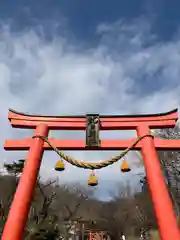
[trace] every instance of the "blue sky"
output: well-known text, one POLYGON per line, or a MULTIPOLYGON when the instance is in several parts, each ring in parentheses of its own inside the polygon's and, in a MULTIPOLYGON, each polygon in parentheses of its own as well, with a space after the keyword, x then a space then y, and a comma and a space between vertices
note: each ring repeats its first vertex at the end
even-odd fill
MULTIPOLYGON (((129 0, 99 0, 98 2, 94 0, 90 1, 78 0, 70 1, 72 0, 64 0, 60 1, 56 0, 45 0, 47 1, 40 0, 36 1, 18 0, 15 1, 11 0, 2 0, 1 3, 0 15, 2 20, 12 20, 12 24, 15 31, 25 29, 32 26, 35 27, 39 24, 43 25, 48 37, 52 37, 51 26, 54 22, 58 23, 62 26, 67 27, 70 34, 74 34, 79 41, 84 41, 90 44, 96 40, 98 42, 98 37, 96 34, 96 28, 98 24, 105 23, 112 23, 120 19, 127 21, 132 21, 136 18, 143 16, 152 20, 151 29, 152 33, 155 33, 158 38, 164 41, 170 40, 178 29, 180 21, 179 11, 180 3, 178 0, 169 1, 167 0, 144 0, 133 1, 129 0)), ((61 34, 62 34, 62 27, 56 30, 61 34)))
MULTIPOLYGON (((57 1, 33 0, 29 1, 25 0, 1 0, 0 11, 0 104, 1 110, 0 114, 2 126, 0 128, 1 133, 0 138, 2 145, 5 138, 22 138, 34 134, 30 131, 10 129, 7 119, 7 112, 9 107, 26 112, 44 114, 84 114, 88 112, 94 112, 102 114, 114 114, 153 113, 167 111, 180 106, 180 98, 179 94, 180 88, 179 80, 180 74, 180 36, 179 32, 180 20, 179 10, 180 6, 180 1, 155 0, 137 1, 108 0, 90 1, 76 0, 72 1, 68 0, 57 1)), ((97 173, 102 181, 107 188, 108 183, 121 181, 126 178, 119 173, 119 164, 97 173)), ((61 174, 61 181, 71 180, 69 176, 79 181, 86 181, 89 172, 72 168, 68 165, 66 173, 61 174)), ((91 153, 83 152, 69 152, 70 155, 88 160, 98 160, 107 158, 117 153, 113 152, 101 152, 91 153)), ((46 177, 59 176, 51 170, 57 158, 53 153, 45 153, 43 164, 41 171, 46 177)), ((11 162, 15 158, 24 157, 24 153, 6 153, 1 147, 0 152, 1 160, 11 162)), ((122 132, 105 132, 100 137, 111 138, 126 138, 134 136, 132 132, 128 133, 122 132)), ((83 133, 72 133, 62 132, 58 133, 52 132, 51 135, 61 138, 80 138, 84 137, 83 133)), ((128 158, 137 173, 143 169, 137 168, 138 160, 136 156, 131 153, 128 158)), ((127 179, 134 179, 133 175, 127 175, 127 179)))

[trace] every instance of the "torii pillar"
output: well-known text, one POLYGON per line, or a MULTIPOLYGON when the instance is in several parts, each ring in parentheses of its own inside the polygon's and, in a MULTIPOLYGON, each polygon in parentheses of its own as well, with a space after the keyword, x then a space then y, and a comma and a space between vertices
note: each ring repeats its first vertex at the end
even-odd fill
MULTIPOLYGON (((141 150, 143 156, 144 164, 151 194, 160 234, 162 240, 180 240, 180 234, 173 208, 161 170, 160 162, 159 161, 156 150, 180 150, 180 140, 167 140, 156 138, 146 137, 133 148, 135 150, 141 150)), ((32 198, 34 191, 44 149, 45 150, 51 150, 51 148, 39 138, 27 138, 23 140, 6 140, 4 147, 7 150, 29 150, 24 169, 12 203, 2 236, 1 240, 22 240, 23 236, 23 232, 25 227, 32 198)), ((178 113, 176 108, 175 110, 165 113, 147 115, 99 116, 100 122, 100 130, 136 130, 138 137, 150 134, 150 129, 169 128, 173 128, 178 120, 178 113)), ((12 126, 18 128, 36 129, 34 135, 42 135, 40 136, 48 137, 49 130, 86 130, 86 116, 37 116, 20 113, 10 109, 8 117, 12 126)), ((86 147, 85 140, 60 140, 49 138, 49 141, 56 147, 61 150, 123 150, 130 146, 136 139, 124 140, 101 140, 99 147, 86 147)))

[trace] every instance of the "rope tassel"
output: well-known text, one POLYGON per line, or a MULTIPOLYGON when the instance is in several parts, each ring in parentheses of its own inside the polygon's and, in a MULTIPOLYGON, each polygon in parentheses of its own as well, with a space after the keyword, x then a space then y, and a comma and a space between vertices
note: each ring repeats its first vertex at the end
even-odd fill
POLYGON ((88 185, 91 186, 97 186, 98 184, 98 179, 95 175, 94 171, 92 169, 92 171, 89 177, 88 181, 88 185))
POLYGON ((58 171, 64 171, 65 170, 65 166, 63 161, 61 160, 60 160, 56 163, 55 168, 55 170, 58 171))
POLYGON ((127 161, 124 159, 121 166, 121 172, 123 172, 123 173, 131 171, 131 169, 127 161))

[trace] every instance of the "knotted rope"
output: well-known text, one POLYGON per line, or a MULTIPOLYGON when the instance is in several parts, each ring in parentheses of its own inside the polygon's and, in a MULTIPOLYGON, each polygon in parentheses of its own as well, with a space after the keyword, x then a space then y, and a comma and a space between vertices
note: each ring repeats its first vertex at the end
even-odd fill
POLYGON ((138 143, 139 142, 146 137, 149 137, 154 138, 154 136, 150 134, 147 134, 137 138, 138 139, 131 144, 133 145, 131 145, 121 152, 119 155, 115 156, 108 160, 104 160, 99 162, 87 162, 83 160, 81 160, 75 159, 67 155, 65 155, 65 153, 58 150, 58 148, 57 148, 51 144, 47 137, 42 136, 38 135, 31 137, 34 138, 39 138, 41 139, 49 145, 59 156, 67 162, 77 167, 81 168, 94 170, 95 169, 100 169, 106 167, 115 163, 125 156, 128 152, 134 148, 138 143))

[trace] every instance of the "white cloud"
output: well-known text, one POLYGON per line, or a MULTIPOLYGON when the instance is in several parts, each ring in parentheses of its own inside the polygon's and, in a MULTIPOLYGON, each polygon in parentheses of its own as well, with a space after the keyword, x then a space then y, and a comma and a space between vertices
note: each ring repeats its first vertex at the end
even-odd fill
MULTIPOLYGON (((13 34, 8 27, 3 28, 0 35, 0 115, 1 119, 0 136, 1 146, 5 138, 22 138, 29 135, 30 131, 15 130, 10 128, 7 118, 8 107, 25 112, 53 115, 70 114, 84 114, 88 112, 94 112, 102 114, 147 113, 153 113, 167 111, 180 106, 179 90, 180 56, 180 41, 177 37, 173 42, 167 43, 158 43, 154 42, 155 37, 150 34, 150 26, 147 21, 145 25, 139 20, 134 23, 127 24, 120 22, 110 25, 105 24, 98 27, 98 34, 100 34, 100 40, 99 45, 91 49, 76 49, 76 47, 69 43, 68 39, 56 36, 55 41, 47 43, 36 34, 33 29, 28 31, 17 34, 13 34)), ((78 152, 70 152, 72 156, 89 160, 98 160, 110 157, 115 152, 100 152, 96 153, 78 152)), ((43 165, 41 171, 47 176, 57 175, 54 171, 51 171, 57 158, 53 153, 45 153, 43 165)), ((67 170, 62 175, 62 179, 79 179, 81 182, 89 172, 76 169, 68 165, 67 170)), ((119 166, 117 163, 116 166, 103 170, 98 173, 101 179, 111 179, 116 177, 121 179, 119 172, 119 166)), ((21 153, 5 153, 1 147, 1 159, 15 160, 16 158, 25 156, 21 153)), ((58 133, 58 137, 65 137, 64 133, 58 133)), ((85 136, 78 132, 77 137, 85 136)), ((116 136, 110 132, 110 136, 116 136)))

